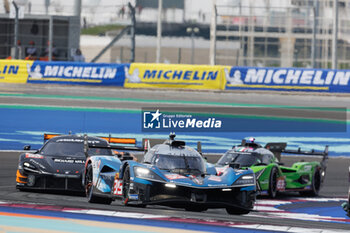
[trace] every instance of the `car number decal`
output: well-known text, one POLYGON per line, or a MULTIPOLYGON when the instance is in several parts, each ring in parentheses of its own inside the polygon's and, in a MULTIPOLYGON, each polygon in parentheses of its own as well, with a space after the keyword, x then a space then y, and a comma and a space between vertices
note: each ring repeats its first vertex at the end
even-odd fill
POLYGON ((280 191, 284 191, 285 189, 286 183, 284 177, 281 177, 277 178, 277 190, 280 191))
POLYGON ((113 194, 119 196, 123 195, 122 194, 123 182, 121 179, 116 179, 114 183, 113 190, 113 194))

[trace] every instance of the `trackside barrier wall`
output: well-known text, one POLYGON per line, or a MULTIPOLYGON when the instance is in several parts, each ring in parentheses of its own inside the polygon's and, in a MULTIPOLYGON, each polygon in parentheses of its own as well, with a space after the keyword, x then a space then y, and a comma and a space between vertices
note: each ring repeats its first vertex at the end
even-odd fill
POLYGON ((172 88, 195 89, 206 89, 223 90, 225 84, 223 81, 223 70, 221 66, 197 65, 185 65, 163 64, 132 63, 129 70, 126 73, 125 83, 124 87, 129 88, 172 88))
POLYGON ((242 89, 247 90, 267 90, 290 91, 306 91, 329 92, 350 92, 349 80, 350 76, 350 70, 313 69, 291 68, 278 68, 244 67, 225 67, 224 70, 226 82, 225 89, 228 90, 242 89))
POLYGON ((108 64, 65 62, 24 61, 22 60, 0 60, 0 82, 19 83, 45 83, 68 84, 91 85, 102 85, 123 86, 124 84, 125 75, 124 70, 130 64, 108 64))
POLYGON ((27 83, 28 72, 27 71, 27 66, 31 66, 33 62, 32 61, 12 60, 0 60, 0 82, 5 83, 27 83))
POLYGON ((339 92, 350 92, 349 80, 350 78, 350 70, 311 69, 295 68, 279 68, 245 67, 194 65, 154 64, 142 63, 120 64, 87 63, 65 62, 23 61, 24 60, 0 60, 0 82, 15 83, 51 83, 68 84, 91 85, 101 85, 122 86, 126 88, 160 88, 230 90, 263 90, 296 91, 339 92))

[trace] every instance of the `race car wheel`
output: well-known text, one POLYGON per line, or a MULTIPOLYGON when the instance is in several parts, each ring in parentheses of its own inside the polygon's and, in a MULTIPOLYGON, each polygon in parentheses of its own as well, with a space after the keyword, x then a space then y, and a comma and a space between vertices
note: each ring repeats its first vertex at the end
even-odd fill
POLYGON ((186 212, 187 211, 198 212, 202 212, 207 210, 209 208, 198 205, 189 205, 185 207, 186 212))
POLYGON ((233 215, 239 215, 248 214, 250 211, 251 210, 238 208, 232 207, 226 207, 226 210, 228 214, 233 215))
POLYGON ((139 207, 143 208, 147 206, 146 204, 131 204, 129 203, 130 185, 130 168, 131 167, 127 166, 124 171, 123 176, 123 193, 123 197, 122 201, 124 205, 128 206, 139 207))
POLYGON ((309 191, 300 192, 301 195, 304 196, 312 196, 310 197, 318 196, 321 186, 321 178, 320 167, 316 167, 312 177, 311 188, 311 190, 309 191))
POLYGON ((86 195, 89 203, 107 204, 107 205, 111 204, 112 200, 113 199, 109 198, 99 197, 93 194, 93 188, 94 190, 93 181, 93 171, 92 166, 93 165, 89 164, 86 171, 85 178, 85 185, 86 195))
POLYGON ((271 198, 275 198, 277 194, 277 178, 278 174, 276 166, 275 168, 274 166, 271 170, 269 182, 269 187, 268 191, 269 195, 271 198))
POLYGON ((122 200, 124 205, 128 205, 129 200, 130 186, 130 170, 129 166, 127 166, 124 171, 123 176, 123 186, 122 190, 123 200, 122 200))

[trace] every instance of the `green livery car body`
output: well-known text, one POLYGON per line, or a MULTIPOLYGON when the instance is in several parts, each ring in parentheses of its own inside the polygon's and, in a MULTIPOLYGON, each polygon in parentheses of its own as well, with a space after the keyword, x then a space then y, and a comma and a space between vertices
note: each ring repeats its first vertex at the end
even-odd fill
POLYGON ((302 195, 309 196, 316 196, 318 195, 325 178, 326 170, 326 166, 328 158, 328 146, 324 152, 305 151, 297 150, 285 150, 286 143, 269 143, 264 147, 256 143, 252 140, 243 140, 241 145, 235 146, 230 150, 227 151, 219 160, 216 165, 217 172, 220 174, 228 166, 246 168, 251 168, 254 172, 256 176, 258 195, 268 195, 273 198, 276 197, 277 192, 298 192, 302 195), (281 153, 300 154, 322 157, 322 161, 304 162, 296 162, 290 167, 284 166, 277 157, 280 157, 281 153))

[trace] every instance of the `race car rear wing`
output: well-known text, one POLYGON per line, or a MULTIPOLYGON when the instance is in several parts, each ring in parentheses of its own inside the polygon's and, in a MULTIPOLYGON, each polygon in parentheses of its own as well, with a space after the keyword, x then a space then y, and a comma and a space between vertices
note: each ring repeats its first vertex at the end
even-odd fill
POLYGON ((61 134, 48 134, 44 133, 44 142, 45 142, 50 139, 55 137, 58 136, 63 135, 61 134))
MULTIPOLYGON (((128 151, 144 151, 144 148, 135 146, 131 146, 115 145, 111 145, 105 146, 88 143, 88 138, 87 134, 84 134, 84 152, 87 157, 90 155, 88 154, 89 148, 95 148, 106 149, 128 151)), ((127 153, 123 153, 122 156, 123 156, 123 160, 134 159, 134 157, 132 156, 128 156, 131 154, 127 153)), ((135 143, 136 145, 136 141, 135 139, 135 143)), ((118 155, 120 155, 119 153, 118 155)))
POLYGON ((267 143, 265 146, 265 148, 271 150, 269 151, 273 152, 276 157, 280 160, 281 158, 281 154, 299 154, 311 156, 322 156, 322 160, 321 165, 322 167, 326 167, 326 165, 328 158, 328 152, 329 146, 327 145, 325 146, 325 150, 322 152, 317 152, 313 149, 310 151, 302 151, 300 147, 296 150, 289 150, 285 149, 287 145, 287 143, 267 143))
MULTIPOLYGON (((107 136, 109 137, 101 136, 95 136, 97 137, 105 140, 109 142, 109 143, 118 144, 129 144, 136 145, 136 139, 134 138, 123 138, 111 137, 111 135, 107 136)), ((50 139, 54 137, 64 135, 62 134, 46 134, 45 132, 44 137, 44 142, 45 142, 50 139)), ((71 134, 70 132, 69 134, 71 134)))
MULTIPOLYGON (((87 148, 96 148, 107 149, 127 151, 140 151, 144 152, 145 151, 144 148, 135 146, 126 146, 112 145, 104 146, 92 144, 87 143, 87 148)), ((84 145, 84 151, 85 149, 85 144, 84 145)), ((85 143, 85 141, 83 142, 85 143)))

